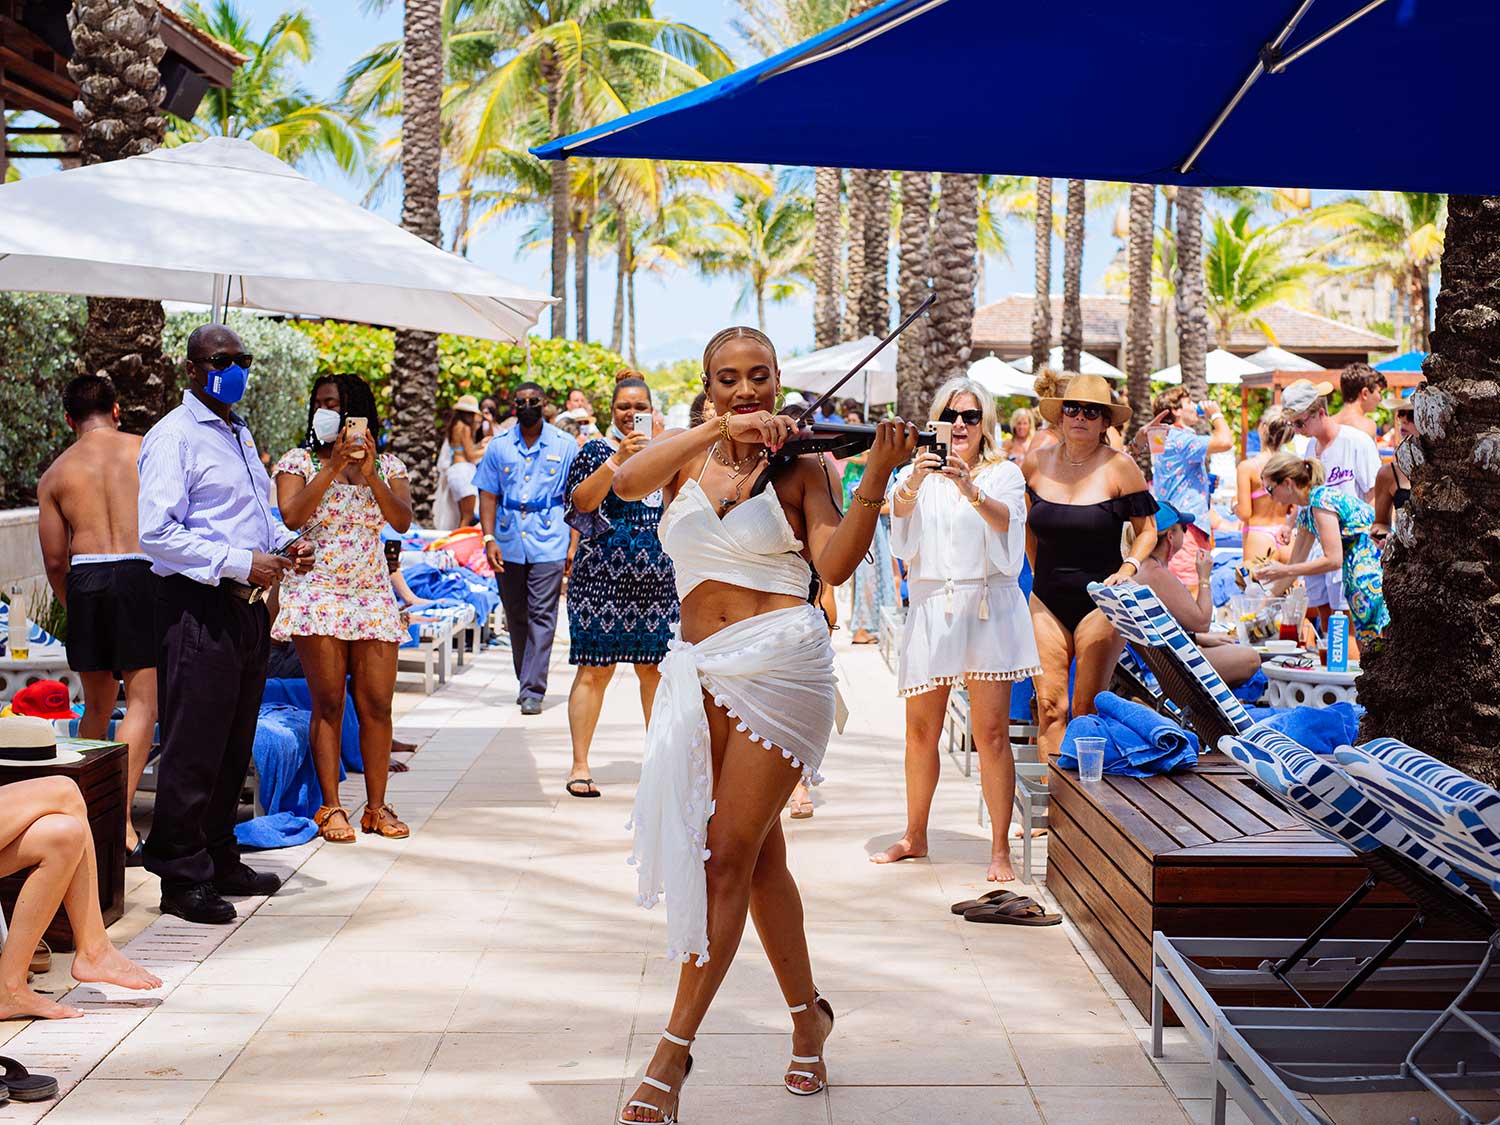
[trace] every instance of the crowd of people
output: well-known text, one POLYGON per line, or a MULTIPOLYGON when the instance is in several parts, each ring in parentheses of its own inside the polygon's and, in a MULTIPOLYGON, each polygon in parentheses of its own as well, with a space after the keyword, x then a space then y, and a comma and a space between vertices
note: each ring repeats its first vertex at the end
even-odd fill
MULTIPOLYGON (((926 420, 947 430, 939 448, 911 422, 889 417, 868 428, 869 448, 843 460, 799 451, 799 411, 788 412, 774 345, 755 329, 729 328, 709 341, 687 428, 668 430, 647 381, 622 370, 602 411, 580 391, 558 406, 531 380, 496 398, 459 397, 443 423, 442 494, 461 528, 474 524, 503 609, 521 716, 542 712, 564 584, 573 677, 566 702, 574 760, 560 787, 572 798, 599 798, 589 757, 606 692, 620 663, 634 668, 646 735, 633 823, 642 902, 668 895, 670 954, 683 962, 671 1020, 622 1121, 663 1121, 691 1067, 690 1045, 737 950, 747 917, 755 923, 793 1017, 789 1092, 816 1093, 827 1079, 821 1056, 834 1013, 815 988, 780 816, 807 817, 830 735, 844 721, 830 638, 838 612, 829 590, 849 585, 852 642, 870 643, 903 612, 896 675, 906 714, 906 823, 899 839, 870 857, 882 865, 925 855, 949 693, 966 688, 992 834, 988 881, 1010 881, 1009 834, 1015 774, 1008 738, 1014 687, 1032 681, 1042 761, 1056 758, 1069 719, 1093 713, 1125 645, 1088 593, 1090 583, 1139 582, 1152 590, 1232 686, 1255 676, 1260 656, 1215 627, 1214 534, 1234 523, 1252 576, 1276 593, 1301 579, 1318 617, 1347 612, 1363 645, 1385 628, 1378 542, 1410 494, 1410 480, 1382 459, 1366 424, 1376 409, 1393 404, 1397 437, 1411 431, 1410 401, 1387 402, 1375 373, 1344 372, 1343 410, 1330 412, 1331 383, 1295 382, 1259 420, 1260 447, 1238 466, 1232 513, 1215 506, 1211 459, 1234 445, 1222 411, 1175 388, 1158 396, 1133 448, 1124 447, 1132 411, 1102 377, 1043 374, 1038 405, 998 422, 994 397, 964 377, 935 391, 926 420)), ((309 687, 311 754, 323 803, 312 818, 325 841, 352 844, 359 834, 339 798, 340 735, 349 699, 357 717, 366 801, 358 832, 399 839, 410 832, 386 798, 398 647, 408 636, 402 581, 393 575, 385 536, 408 534, 414 515, 406 465, 387 451, 372 390, 352 374, 321 374, 310 389, 305 439, 265 469, 248 426, 235 411, 254 361, 230 328, 206 324, 188 339, 183 401, 142 439, 121 433, 109 380, 87 374, 68 384, 63 407, 78 440, 40 482, 41 536, 50 580, 69 613, 68 657, 84 683, 83 735, 102 738, 121 694, 132 791, 159 727, 158 790, 149 834, 126 830, 131 857, 161 878, 161 911, 206 924, 234 920, 233 896, 274 894, 279 880, 242 862, 234 831, 272 644, 292 650, 309 687)), ((0 874, 32 867, 0 966, 0 1014, 75 1015, 28 991, 13 947, 35 941, 61 903, 81 941, 74 974, 147 989, 155 979, 110 948, 98 915, 93 859, 76 786, 48 778, 5 788, 0 810, 0 874)), ((864 414, 850 402, 834 418, 859 425, 864 414)))

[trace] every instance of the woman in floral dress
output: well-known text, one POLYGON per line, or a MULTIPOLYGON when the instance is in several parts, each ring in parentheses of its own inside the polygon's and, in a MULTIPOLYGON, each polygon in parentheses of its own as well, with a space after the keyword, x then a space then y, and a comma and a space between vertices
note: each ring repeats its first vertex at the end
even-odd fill
POLYGON ((574 762, 564 789, 573 797, 590 798, 601 796, 590 775, 588 755, 607 687, 618 663, 633 663, 638 678, 642 708, 647 724, 659 679, 658 666, 665 655, 679 608, 672 566, 662 549, 656 530, 663 512, 660 492, 639 501, 623 502, 612 492, 613 474, 651 439, 634 431, 635 415, 654 413, 649 388, 642 378, 629 376, 618 379, 611 404, 611 423, 606 437, 587 441, 574 460, 565 488, 568 524, 580 533, 576 554, 571 560, 567 597, 570 631, 570 662, 577 667, 568 707, 574 762))
POLYGON ((316 564, 307 575, 287 575, 280 587, 280 611, 273 628, 273 639, 293 641, 308 679, 312 702, 311 745, 323 802, 314 819, 324 840, 351 844, 357 837, 338 795, 341 726, 347 678, 351 684, 359 726, 367 799, 360 829, 389 838, 405 838, 410 832, 385 799, 392 741, 391 707, 397 670, 397 649, 407 638, 388 576, 380 535, 386 522, 403 534, 411 524, 412 508, 406 468, 394 455, 377 453, 379 421, 370 387, 355 374, 321 375, 312 388, 306 444, 288 451, 274 468, 278 503, 285 525, 306 535, 316 548, 316 564), (345 420, 363 417, 368 429, 363 436, 346 431, 345 420))
POLYGON ((1383 569, 1372 537, 1374 510, 1368 503, 1334 486, 1325 485, 1326 471, 1321 462, 1280 452, 1269 459, 1261 471, 1262 483, 1277 503, 1299 506, 1290 563, 1270 563, 1256 571, 1256 579, 1274 582, 1273 593, 1281 595, 1296 577, 1340 570, 1357 641, 1362 648, 1376 640, 1391 620, 1383 596, 1383 569), (1322 545, 1323 557, 1307 559, 1314 541, 1322 545))

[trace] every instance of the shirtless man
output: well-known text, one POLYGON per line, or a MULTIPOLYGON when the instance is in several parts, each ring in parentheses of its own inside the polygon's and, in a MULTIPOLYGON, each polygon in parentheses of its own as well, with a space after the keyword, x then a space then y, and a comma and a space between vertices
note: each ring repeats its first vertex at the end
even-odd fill
POLYGON ((1378 435, 1377 425, 1372 415, 1384 405, 1384 398, 1388 385, 1386 376, 1363 362, 1347 365, 1340 373, 1340 388, 1344 404, 1333 417, 1333 422, 1361 430, 1374 440, 1378 435))
POLYGON ((120 431, 115 389, 107 376, 88 374, 71 379, 62 394, 65 417, 77 440, 48 469, 38 484, 39 535, 48 579, 58 600, 68 611, 67 653, 70 667, 81 675, 86 709, 78 731, 82 738, 104 739, 118 696, 117 676, 124 678, 127 708, 115 735, 128 746, 126 842, 129 866, 141 866, 140 840, 130 818, 131 803, 146 762, 157 717, 155 606, 157 581, 137 539, 137 459, 143 439, 120 431))

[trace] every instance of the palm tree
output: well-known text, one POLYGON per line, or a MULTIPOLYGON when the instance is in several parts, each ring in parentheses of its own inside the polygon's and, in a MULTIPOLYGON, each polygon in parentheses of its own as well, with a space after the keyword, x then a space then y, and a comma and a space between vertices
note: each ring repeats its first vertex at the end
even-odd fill
MULTIPOLYGON (((739 11, 730 21, 731 28, 762 58, 773 56, 834 26, 850 16, 848 0, 737 0, 739 11)), ((814 206, 816 231, 814 242, 814 345, 821 349, 838 343, 840 332, 839 289, 840 285, 841 211, 842 176, 838 168, 818 168, 815 172, 814 206)))
POLYGON ((1450 198, 1431 356, 1423 364, 1428 386, 1418 394, 1417 438, 1404 444, 1397 460, 1411 476, 1413 499, 1397 516, 1383 556, 1384 593, 1392 619, 1381 640, 1363 651, 1360 699, 1367 706, 1363 734, 1398 737, 1492 786, 1500 784, 1500 720, 1494 705, 1500 697, 1500 664, 1493 652, 1500 633, 1500 591, 1497 587, 1493 545, 1500 541, 1500 437, 1496 436, 1493 404, 1500 396, 1500 356, 1494 344, 1494 294, 1500 287, 1500 198, 1454 195, 1450 198))
MULTIPOLYGON (((1125 348, 1128 398, 1133 413, 1131 432, 1147 422, 1150 416, 1150 389, 1149 378, 1152 368, 1153 339, 1151 310, 1152 299, 1153 228, 1155 205, 1155 188, 1148 184, 1132 184, 1130 190, 1128 239, 1128 305, 1125 348)), ((1149 454, 1142 451, 1137 455, 1149 472, 1149 454)))
POLYGON ((707 276, 728 275, 746 279, 738 307, 754 303, 758 327, 764 330, 766 303, 789 300, 803 293, 811 274, 814 215, 811 200, 799 192, 773 189, 737 191, 729 208, 717 207, 719 214, 703 231, 708 245, 695 256, 699 269, 707 276))
POLYGON ((936 300, 929 315, 930 365, 926 374, 930 386, 923 388, 928 394, 940 382, 966 372, 971 351, 977 265, 978 177, 972 174, 943 173, 940 178, 939 199, 933 239, 932 268, 936 300))
MULTIPOLYGON (((902 318, 908 317, 930 292, 929 280, 932 272, 932 178, 929 173, 908 171, 900 174, 901 201, 898 266, 898 291, 902 318)), ((897 344, 897 407, 899 415, 909 419, 922 417, 926 401, 930 319, 923 319, 912 325, 897 344)))
POLYGON ((1299 218, 1264 227, 1251 226, 1253 210, 1244 205, 1228 218, 1218 214, 1211 218, 1212 233, 1202 263, 1207 311, 1218 347, 1227 347, 1235 332, 1247 326, 1259 329, 1271 344, 1276 342, 1273 331, 1257 314, 1274 303, 1302 295, 1306 279, 1317 267, 1305 259, 1294 259, 1289 252, 1288 230, 1303 221, 1299 218))
POLYGON ((182 14, 195 26, 239 51, 249 60, 236 70, 229 89, 209 88, 191 122, 171 117, 167 145, 181 144, 211 135, 240 137, 292 164, 311 154, 328 158, 347 174, 362 168, 374 134, 368 124, 351 117, 341 106, 316 99, 296 82, 292 68, 310 62, 317 47, 310 15, 303 9, 288 10, 277 16, 263 36, 254 36, 250 19, 237 8, 234 0, 215 0, 208 10, 194 0, 185 6, 182 14))
POLYGON ((1203 188, 1181 187, 1177 189, 1176 264, 1175 294, 1179 350, 1179 361, 1183 385, 1196 402, 1207 395, 1206 371, 1207 311, 1205 302, 1202 239, 1203 188))
POLYGON ((1066 203, 1064 277, 1061 335, 1064 370, 1076 372, 1079 367, 1083 341, 1083 330, 1081 310, 1081 280, 1087 199, 1085 181, 1069 179, 1066 203))
POLYGON ((876 169, 851 171, 851 209, 856 205, 856 195, 862 214, 861 234, 863 239, 863 252, 860 259, 861 268, 857 277, 851 270, 849 300, 855 311, 854 335, 884 336, 889 330, 888 270, 891 233, 891 177, 888 172, 876 169), (855 287, 858 282, 857 299, 855 287))
POLYGON ((1380 191, 1331 203, 1310 214, 1308 218, 1336 233, 1323 249, 1330 253, 1352 252, 1356 263, 1339 271, 1368 276, 1380 275, 1389 278, 1399 296, 1396 302, 1397 335, 1403 346, 1422 351, 1429 350, 1428 312, 1431 301, 1430 280, 1432 270, 1444 251, 1445 196, 1435 193, 1380 191), (1410 325, 1410 343, 1403 340, 1410 325))
POLYGON ((1039 177, 1036 181, 1036 203, 1034 233, 1035 241, 1035 287, 1031 332, 1031 348, 1032 370, 1040 374, 1050 353, 1052 332, 1050 291, 1051 285, 1051 242, 1053 234, 1052 181, 1051 177, 1039 177))
MULTIPOLYGON (((404 0, 401 143, 402 147, 403 203, 401 222, 403 228, 436 245, 441 245, 439 190, 442 156, 441 115, 444 63, 442 0, 404 0)), ((393 450, 409 467, 415 511, 426 520, 435 486, 437 390, 439 367, 436 334, 402 329, 396 333, 392 370, 393 450)))
MULTIPOLYGON (((76 106, 81 126, 80 151, 84 165, 119 159, 153 150, 162 144, 167 120, 161 111, 162 87, 158 64, 166 49, 158 33, 160 14, 155 0, 75 0, 68 18, 75 52, 67 68, 81 90, 76 106)), ((89 298, 87 323, 80 349, 80 370, 109 373, 117 387, 125 429, 142 434, 164 414, 166 389, 173 384, 172 365, 162 356, 161 343, 165 319, 160 301, 89 298)))

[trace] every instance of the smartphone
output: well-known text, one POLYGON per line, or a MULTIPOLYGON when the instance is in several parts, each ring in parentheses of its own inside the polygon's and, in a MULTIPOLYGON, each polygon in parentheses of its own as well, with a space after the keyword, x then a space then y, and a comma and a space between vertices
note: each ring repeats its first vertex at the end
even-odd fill
POLYGON ((318 521, 304 526, 303 530, 272 553, 278 556, 285 557, 290 557, 290 549, 322 525, 318 521))
POLYGON ((952 423, 939 421, 933 423, 933 430, 937 437, 933 449, 941 461, 940 469, 946 467, 946 462, 950 452, 951 442, 952 423))
POLYGON ((633 422, 633 431, 638 434, 644 435, 648 440, 653 436, 654 417, 650 412, 635 412, 633 422))
MULTIPOLYGON (((344 431, 346 439, 361 439, 365 437, 368 431, 368 420, 363 417, 349 417, 345 419, 344 431)), ((352 454, 351 459, 363 459, 365 455, 363 449, 352 454)))

